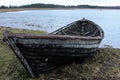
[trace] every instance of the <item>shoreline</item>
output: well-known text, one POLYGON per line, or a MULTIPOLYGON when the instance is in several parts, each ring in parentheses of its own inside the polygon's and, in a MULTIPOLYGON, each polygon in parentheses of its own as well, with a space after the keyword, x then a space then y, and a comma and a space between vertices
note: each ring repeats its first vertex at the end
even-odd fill
POLYGON ((0 9, 0 13, 3 12, 14 12, 18 11, 31 10, 76 10, 74 9, 79 10, 77 9, 81 10, 80 9, 82 10, 85 9, 85 10, 89 9, 96 10, 120 10, 120 9, 105 9, 95 8, 97 9, 89 8, 8 8, 4 9, 0 9))

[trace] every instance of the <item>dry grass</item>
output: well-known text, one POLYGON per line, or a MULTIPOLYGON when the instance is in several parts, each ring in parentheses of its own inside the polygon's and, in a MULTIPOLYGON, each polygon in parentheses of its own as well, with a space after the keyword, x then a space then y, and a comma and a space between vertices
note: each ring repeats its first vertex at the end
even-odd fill
POLYGON ((35 34, 44 34, 42 33, 46 34, 47 32, 36 30, 32 30, 20 29, 7 27, 1 27, 0 25, 0 38, 2 38, 2 34, 3 30, 8 30, 15 33, 22 33, 35 34))
MULTIPOLYGON (((12 51, 11 50, 5 43, 0 43, 0 80, 120 80, 120 49, 107 48, 99 49, 93 57, 90 57, 86 59, 85 60, 83 63, 79 64, 74 62, 71 64, 63 66, 61 66, 49 73, 42 74, 41 73, 39 77, 34 79, 29 76, 26 72, 22 65, 19 62, 12 51)), ((2 36, 1 31, 4 29, 8 29, 13 32, 18 33, 28 33, 39 34, 44 32, 28 30, 23 30, 7 28, 0 28, 0 39, 2 36)))

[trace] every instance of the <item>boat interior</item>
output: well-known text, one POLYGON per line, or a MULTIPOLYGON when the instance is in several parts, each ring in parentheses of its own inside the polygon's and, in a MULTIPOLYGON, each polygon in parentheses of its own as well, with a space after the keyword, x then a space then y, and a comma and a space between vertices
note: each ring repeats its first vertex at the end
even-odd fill
POLYGON ((83 36, 87 36, 94 37, 101 36, 101 34, 99 28, 96 26, 99 26, 91 22, 86 20, 84 21, 80 21, 82 20, 78 21, 77 21, 68 25, 65 27, 61 28, 56 31, 50 34, 61 35, 74 35, 83 36))

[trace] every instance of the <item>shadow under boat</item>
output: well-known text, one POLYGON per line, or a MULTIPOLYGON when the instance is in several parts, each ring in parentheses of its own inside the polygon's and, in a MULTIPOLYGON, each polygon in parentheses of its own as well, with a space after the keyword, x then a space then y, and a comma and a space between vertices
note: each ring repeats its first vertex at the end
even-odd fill
POLYGON ((67 62, 68 60, 71 61, 75 59, 75 58, 86 57, 91 55, 98 49, 99 45, 102 40, 104 36, 104 32, 103 31, 98 25, 91 21, 86 19, 81 19, 83 20, 79 20, 65 26, 49 34, 45 35, 41 35, 25 34, 15 34, 8 31, 4 31, 3 34, 3 39, 11 48, 12 49, 19 60, 28 72, 32 77, 36 77, 38 74, 42 73, 47 72, 57 67, 58 65, 59 64, 65 61, 67 62))

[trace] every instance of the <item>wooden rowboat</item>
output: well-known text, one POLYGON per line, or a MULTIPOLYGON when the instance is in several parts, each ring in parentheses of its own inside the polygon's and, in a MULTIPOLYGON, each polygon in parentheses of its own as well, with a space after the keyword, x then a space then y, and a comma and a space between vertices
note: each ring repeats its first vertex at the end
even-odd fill
POLYGON ((61 28, 49 34, 43 35, 22 34, 15 34, 11 33, 8 31, 4 31, 3 33, 4 37, 3 39, 11 48, 12 49, 19 60, 31 76, 34 77, 41 73, 49 71, 52 69, 54 69, 56 67, 57 59, 60 59, 68 57, 80 57, 80 56, 84 57, 89 55, 95 52, 98 48, 100 43, 104 36, 103 30, 96 24, 94 22, 84 19, 80 20, 79 20, 67 25, 67 26, 61 28))

